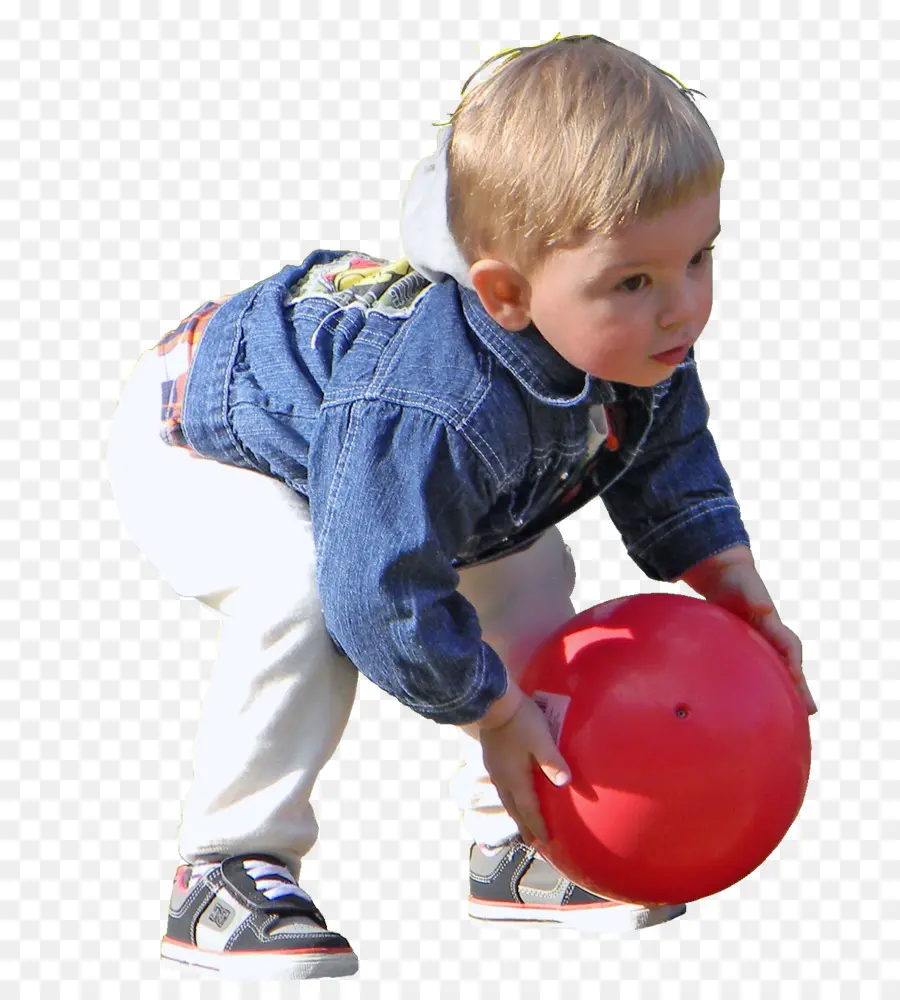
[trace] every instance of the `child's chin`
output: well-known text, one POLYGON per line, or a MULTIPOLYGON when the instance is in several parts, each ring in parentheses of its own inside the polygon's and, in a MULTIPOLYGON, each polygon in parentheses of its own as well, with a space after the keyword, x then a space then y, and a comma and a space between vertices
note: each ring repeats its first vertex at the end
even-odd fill
POLYGON ((641 388, 650 388, 666 380, 674 372, 675 368, 665 369, 656 364, 649 366, 649 370, 636 368, 626 372, 596 371, 588 372, 594 377, 602 381, 615 382, 641 388))
POLYGON ((648 373, 646 382, 642 384, 646 387, 650 387, 658 385, 670 378, 676 371, 676 367, 665 366, 661 372, 650 374, 648 373))
POLYGON ((672 374, 671 370, 668 374, 656 375, 634 373, 628 378, 610 379, 610 381, 617 381, 623 384, 629 385, 640 388, 651 388, 666 380, 672 374))

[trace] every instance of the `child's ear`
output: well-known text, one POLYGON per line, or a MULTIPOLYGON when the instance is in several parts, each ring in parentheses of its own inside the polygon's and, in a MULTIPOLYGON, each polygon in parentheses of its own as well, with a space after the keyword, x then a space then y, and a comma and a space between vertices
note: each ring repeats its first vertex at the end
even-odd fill
POLYGON ((475 262, 470 269, 470 278, 484 309, 500 326, 511 332, 521 331, 530 325, 530 286, 525 278, 514 268, 498 260, 485 258, 475 262))

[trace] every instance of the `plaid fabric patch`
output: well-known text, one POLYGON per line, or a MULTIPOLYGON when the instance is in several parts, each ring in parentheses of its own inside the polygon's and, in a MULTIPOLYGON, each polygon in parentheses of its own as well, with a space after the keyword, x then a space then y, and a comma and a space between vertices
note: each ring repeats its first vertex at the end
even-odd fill
POLYGON ((189 447, 183 432, 181 421, 185 387, 188 374, 196 349, 211 318, 218 308, 232 296, 226 295, 216 300, 209 301, 183 319, 175 329, 167 333, 157 344, 154 349, 164 362, 165 378, 161 386, 161 437, 167 444, 179 447, 189 447))

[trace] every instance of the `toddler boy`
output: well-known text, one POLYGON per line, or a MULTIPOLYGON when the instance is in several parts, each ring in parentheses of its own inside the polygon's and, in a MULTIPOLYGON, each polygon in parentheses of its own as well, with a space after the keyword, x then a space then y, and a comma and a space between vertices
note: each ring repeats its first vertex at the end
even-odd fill
POLYGON ((309 794, 340 739, 353 705, 358 671, 424 718, 461 728, 466 763, 452 785, 470 835, 470 914, 485 919, 539 920, 606 931, 634 929, 676 917, 684 907, 643 907, 607 901, 568 881, 534 850, 533 840, 544 834, 530 771, 535 758, 548 779, 566 781, 567 770, 541 712, 515 682, 535 645, 573 614, 574 561, 555 524, 599 495, 636 564, 655 581, 680 580, 752 621, 779 649, 806 698, 798 639, 782 624, 754 567, 741 514, 709 430, 693 349, 709 317, 712 299, 712 241, 718 233, 722 154, 688 91, 644 59, 594 36, 572 36, 514 53, 462 101, 434 154, 418 166, 404 201, 401 231, 407 256, 398 262, 323 248, 251 287, 204 303, 141 358, 123 392, 110 436, 110 477, 127 531, 178 593, 198 599, 222 615, 220 647, 196 738, 194 782, 184 803, 176 874, 162 954, 168 959, 242 978, 311 978, 355 973, 357 957, 297 882, 300 866, 319 834, 309 794))

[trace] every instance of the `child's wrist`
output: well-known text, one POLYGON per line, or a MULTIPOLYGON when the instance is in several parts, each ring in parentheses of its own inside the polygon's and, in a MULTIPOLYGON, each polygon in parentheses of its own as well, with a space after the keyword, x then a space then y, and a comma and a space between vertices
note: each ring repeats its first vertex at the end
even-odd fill
POLYGON ((492 703, 486 714, 480 719, 472 724, 480 729, 495 729, 507 723, 518 711, 526 696, 517 683, 510 678, 506 692, 492 703))

